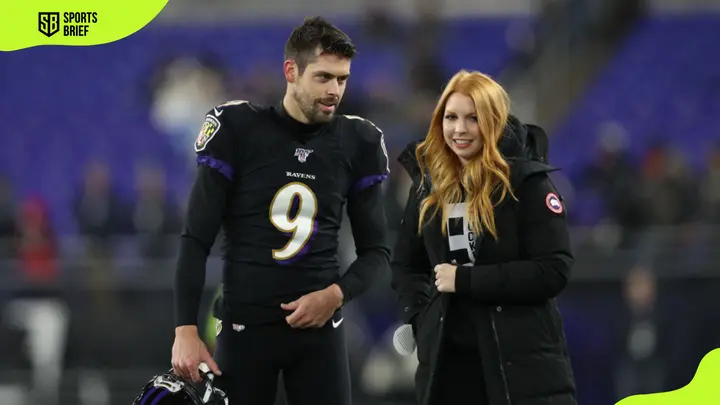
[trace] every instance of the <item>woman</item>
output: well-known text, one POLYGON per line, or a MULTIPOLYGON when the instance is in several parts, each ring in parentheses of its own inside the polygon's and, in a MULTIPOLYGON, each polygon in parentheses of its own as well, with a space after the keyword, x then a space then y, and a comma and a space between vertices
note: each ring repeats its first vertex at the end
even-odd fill
POLYGON ((393 260, 393 286, 403 306, 406 323, 412 324, 416 339, 419 364, 416 374, 416 392, 421 405, 449 404, 528 405, 576 405, 574 379, 567 351, 564 331, 555 298, 566 286, 573 260, 563 204, 547 175, 553 168, 543 163, 545 135, 540 128, 522 124, 509 113, 509 99, 503 88, 487 76, 477 72, 461 71, 451 79, 435 110, 427 137, 420 144, 411 144, 399 159, 413 179, 393 260))

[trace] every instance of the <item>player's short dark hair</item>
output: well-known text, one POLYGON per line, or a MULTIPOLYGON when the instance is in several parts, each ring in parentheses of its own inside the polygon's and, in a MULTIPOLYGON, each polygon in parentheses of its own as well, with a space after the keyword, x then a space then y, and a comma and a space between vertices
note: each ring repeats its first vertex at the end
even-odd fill
POLYGON ((298 66, 301 75, 316 55, 319 47, 322 53, 329 53, 346 58, 351 59, 357 54, 357 49, 347 34, 326 20, 321 17, 312 17, 306 18, 303 23, 295 28, 288 39, 285 46, 285 60, 294 60, 298 66))

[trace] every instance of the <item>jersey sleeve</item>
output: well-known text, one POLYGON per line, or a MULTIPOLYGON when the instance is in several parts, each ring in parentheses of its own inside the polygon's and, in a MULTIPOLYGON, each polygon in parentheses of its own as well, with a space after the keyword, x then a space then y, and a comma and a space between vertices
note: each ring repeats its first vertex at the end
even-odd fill
POLYGON ((225 109, 221 107, 216 107, 209 111, 205 116, 194 144, 194 149, 197 155, 196 159, 198 165, 203 165, 212 168, 231 181, 234 178, 237 147, 233 134, 234 130, 232 121, 230 116, 234 111, 231 109, 225 109))
POLYGON ((176 326, 197 325, 200 303, 205 283, 207 259, 221 226, 228 196, 232 187, 231 181, 235 171, 234 162, 238 159, 237 155, 236 134, 230 123, 235 113, 232 108, 224 109, 219 106, 209 112, 205 117, 194 146, 197 157, 198 168, 189 198, 177 260, 174 293, 174 299, 176 326))
POLYGON ((389 176, 390 171, 387 151, 384 140, 384 134, 381 129, 368 120, 359 117, 347 116, 350 118, 358 121, 358 130, 360 134, 357 147, 355 151, 353 166, 353 184, 351 190, 351 194, 357 193, 382 182, 389 176))

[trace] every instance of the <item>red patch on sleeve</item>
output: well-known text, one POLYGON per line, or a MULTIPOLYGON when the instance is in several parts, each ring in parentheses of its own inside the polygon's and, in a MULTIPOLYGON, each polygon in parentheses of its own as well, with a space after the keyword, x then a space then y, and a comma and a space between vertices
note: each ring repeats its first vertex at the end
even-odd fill
POLYGON ((564 212, 564 208, 561 201, 557 194, 551 192, 546 195, 545 201, 547 208, 552 212, 556 214, 560 214, 564 212))

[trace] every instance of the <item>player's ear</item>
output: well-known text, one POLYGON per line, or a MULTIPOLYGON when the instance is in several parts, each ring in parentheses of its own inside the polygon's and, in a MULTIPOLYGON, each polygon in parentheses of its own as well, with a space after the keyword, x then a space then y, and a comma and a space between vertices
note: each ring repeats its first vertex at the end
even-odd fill
POLYGON ((292 60, 286 60, 284 63, 284 74, 286 79, 288 83, 295 83, 296 81, 296 75, 297 71, 296 67, 297 67, 296 63, 292 60))

